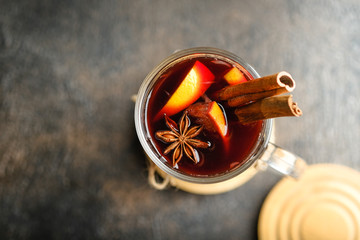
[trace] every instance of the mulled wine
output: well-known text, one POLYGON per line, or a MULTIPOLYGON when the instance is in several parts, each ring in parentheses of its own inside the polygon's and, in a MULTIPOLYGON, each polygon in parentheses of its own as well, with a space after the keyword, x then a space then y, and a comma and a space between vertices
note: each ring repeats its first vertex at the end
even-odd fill
POLYGON ((240 123, 231 110, 224 103, 213 98, 216 92, 228 85, 236 84, 254 79, 252 75, 238 63, 226 58, 219 58, 215 56, 204 56, 200 54, 193 54, 174 62, 160 71, 156 76, 157 80, 147 98, 146 105, 146 127, 151 143, 162 157, 162 161, 176 170, 192 176, 209 176, 221 174, 240 167, 251 155, 260 137, 264 125, 263 120, 245 124, 240 123))

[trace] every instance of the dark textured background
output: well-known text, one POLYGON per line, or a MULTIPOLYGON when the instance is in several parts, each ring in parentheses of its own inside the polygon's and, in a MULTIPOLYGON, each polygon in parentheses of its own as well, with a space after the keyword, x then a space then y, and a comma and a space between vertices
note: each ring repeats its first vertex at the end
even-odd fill
POLYGON ((157 191, 148 186, 145 160, 134 130, 133 115, 134 105, 130 98, 138 89, 145 76, 157 63, 177 49, 199 46, 212 46, 234 52, 255 67, 262 76, 284 70, 290 72, 298 83, 293 97, 305 113, 300 119, 288 118, 276 120, 276 135, 278 144, 298 154, 312 164, 323 162, 339 163, 360 170, 359 150, 360 136, 360 110, 358 98, 360 93, 360 4, 359 0, 299 1, 294 0, 204 1, 168 1, 164 0, 148 1, 52 1, 44 0, 24 1, 0 0, 0 239, 256 239, 257 220, 261 205, 267 194, 280 177, 270 172, 261 173, 241 187, 231 192, 214 196, 198 196, 175 190, 157 191))

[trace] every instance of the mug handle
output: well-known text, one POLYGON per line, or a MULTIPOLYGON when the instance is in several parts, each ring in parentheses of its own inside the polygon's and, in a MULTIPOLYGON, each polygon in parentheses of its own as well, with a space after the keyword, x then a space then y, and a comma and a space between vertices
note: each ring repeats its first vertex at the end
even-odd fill
POLYGON ((260 170, 265 170, 270 167, 280 173, 280 174, 292 177, 298 179, 307 167, 305 160, 294 154, 270 142, 269 141, 267 148, 263 154, 259 159, 256 164, 256 168, 260 170))
POLYGON ((164 176, 160 176, 156 168, 156 165, 150 160, 148 160, 149 165, 148 168, 148 181, 150 185, 154 188, 158 190, 163 190, 169 187, 170 185, 170 176, 168 175, 164 176))

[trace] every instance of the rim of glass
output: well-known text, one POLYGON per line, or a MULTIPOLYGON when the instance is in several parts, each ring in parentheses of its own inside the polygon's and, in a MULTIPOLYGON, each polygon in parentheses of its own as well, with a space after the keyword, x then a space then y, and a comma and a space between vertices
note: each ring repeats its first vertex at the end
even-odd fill
POLYGON ((177 51, 160 62, 145 78, 139 89, 137 96, 135 107, 134 118, 136 131, 140 142, 147 156, 163 171, 169 175, 184 181, 198 183, 214 183, 224 181, 232 178, 240 174, 253 165, 256 160, 260 157, 266 148, 270 138, 273 123, 272 119, 265 120, 263 123, 263 127, 259 137, 259 140, 243 164, 235 169, 214 175, 210 175, 206 176, 202 175, 190 175, 182 172, 170 166, 165 159, 161 159, 161 155, 152 143, 151 136, 147 129, 147 116, 146 109, 148 97, 159 76, 163 72, 167 69, 190 55, 195 56, 197 54, 212 57, 219 57, 226 58, 237 63, 247 70, 251 74, 253 78, 259 78, 260 76, 255 70, 255 69, 246 62, 243 59, 228 51, 211 47, 197 47, 177 51))

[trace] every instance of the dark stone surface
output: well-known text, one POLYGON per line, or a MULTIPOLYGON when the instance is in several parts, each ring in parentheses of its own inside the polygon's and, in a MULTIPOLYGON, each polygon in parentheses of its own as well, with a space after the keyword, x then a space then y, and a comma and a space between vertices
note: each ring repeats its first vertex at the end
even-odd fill
POLYGON ((261 205, 267 194, 280 177, 269 172, 261 173, 240 188, 228 193, 214 196, 198 196, 175 190, 157 191, 148 186, 145 160, 135 133, 133 118, 134 105, 129 98, 136 92, 147 73, 161 60, 177 49, 199 46, 213 46, 231 51, 242 57, 263 75, 285 70, 292 73, 298 85, 293 95, 305 114, 299 119, 280 119, 276 121, 276 135, 278 144, 298 154, 312 164, 327 162, 341 164, 360 170, 359 152, 360 110, 358 99, 360 92, 360 16, 360 2, 356 0, 308 1, 283 0, 267 1, 145 1, 51 1, 43 0, 25 1, 0 0, 0 239, 256 239, 257 220, 261 205))

